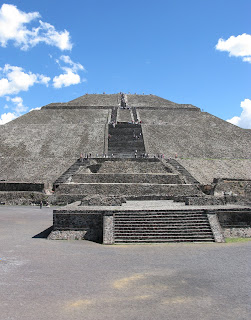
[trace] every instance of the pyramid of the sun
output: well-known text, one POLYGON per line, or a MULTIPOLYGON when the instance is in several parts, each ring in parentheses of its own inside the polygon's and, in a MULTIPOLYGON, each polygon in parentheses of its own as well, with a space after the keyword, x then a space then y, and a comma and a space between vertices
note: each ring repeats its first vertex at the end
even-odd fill
MULTIPOLYGON (((108 147, 109 125, 113 120, 114 110, 116 110, 116 122, 121 123, 134 122, 136 117, 141 124, 145 153, 152 155, 163 154, 165 158, 173 158, 177 155, 180 163, 201 183, 211 183, 214 178, 242 179, 244 180, 251 179, 251 130, 242 129, 201 110, 189 104, 178 104, 154 95, 120 94, 88 94, 67 103, 53 103, 43 107, 39 110, 34 110, 0 127, 0 180, 19 182, 53 182, 60 176, 79 158, 80 154, 91 153, 93 157, 109 153, 108 147), (126 106, 121 102, 126 102, 126 106)), ((123 149, 123 140, 120 147, 123 149)))

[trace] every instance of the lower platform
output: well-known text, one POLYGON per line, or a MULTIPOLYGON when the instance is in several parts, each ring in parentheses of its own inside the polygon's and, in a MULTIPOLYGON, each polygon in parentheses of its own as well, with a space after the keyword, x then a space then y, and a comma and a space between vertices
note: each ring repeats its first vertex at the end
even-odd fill
POLYGON ((128 243, 133 243, 174 242, 224 242, 224 230, 226 229, 229 235, 229 228, 241 228, 246 237, 251 235, 251 208, 247 207, 234 205, 216 206, 186 206, 180 203, 173 203, 172 201, 165 200, 161 201, 129 201, 121 206, 103 206, 99 207, 93 206, 79 206, 80 202, 75 203, 53 211, 53 230, 47 239, 69 239, 88 240, 105 244, 128 243))

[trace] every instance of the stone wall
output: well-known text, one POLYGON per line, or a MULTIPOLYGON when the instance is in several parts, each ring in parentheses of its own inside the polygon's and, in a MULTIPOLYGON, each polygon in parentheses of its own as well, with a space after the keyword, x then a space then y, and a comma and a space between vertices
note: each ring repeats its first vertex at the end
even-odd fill
POLYGON ((105 161, 99 171, 99 173, 125 173, 129 174, 142 173, 164 173, 171 172, 171 170, 165 167, 159 160, 155 159, 146 159, 148 160, 140 159, 136 159, 126 160, 124 159, 120 161, 115 161, 109 160, 111 161, 105 161))
POLYGON ((251 210, 250 208, 248 209, 232 210, 228 212, 226 209, 225 212, 217 212, 218 219, 222 228, 223 233, 225 238, 226 237, 234 238, 237 237, 245 238, 247 237, 251 237, 251 210))
POLYGON ((153 184, 125 183, 121 184, 105 183, 101 184, 97 183, 88 184, 90 183, 80 183, 78 184, 71 183, 67 184, 62 184, 58 187, 57 192, 65 194, 79 194, 88 195, 99 194, 109 196, 115 195, 127 197, 132 196, 144 196, 149 195, 170 197, 183 195, 188 196, 202 195, 202 193, 196 185, 190 185, 186 184, 180 185, 172 185, 158 184, 160 185, 153 184))
POLYGON ((0 203, 3 203, 7 205, 26 205, 39 204, 41 200, 45 203, 44 204, 48 201, 49 201, 50 196, 46 195, 43 193, 38 192, 20 191, 15 191, 7 192, 1 191, 0 194, 0 203))
POLYGON ((231 227, 231 228, 238 227, 251 227, 251 210, 250 208, 245 210, 244 209, 240 210, 235 210, 237 211, 232 210, 228 212, 226 208, 225 211, 226 212, 220 212, 216 213, 218 214, 219 221, 222 227, 224 228, 231 227))
POLYGON ((164 184, 181 184, 180 176, 173 174, 149 174, 145 173, 141 174, 126 174, 110 173, 105 174, 97 173, 95 174, 77 174, 73 176, 72 182, 77 183, 114 183, 141 183, 164 184))
POLYGON ((201 197, 187 197, 185 200, 185 204, 188 205, 204 206, 211 205, 225 205, 226 203, 224 197, 218 197, 208 196, 205 196, 201 197))
POLYGON ((31 191, 42 192, 44 188, 44 184, 27 183, 21 182, 20 183, 16 182, 0 182, 0 191, 31 191))
POLYGON ((53 231, 49 238, 50 239, 62 239, 62 236, 65 237, 65 233, 62 233, 62 231, 67 231, 70 239, 71 235, 71 230, 74 234, 75 231, 81 231, 81 235, 84 240, 88 240, 103 243, 103 217, 101 213, 91 213, 85 212, 71 211, 67 212, 67 210, 55 211, 54 209, 53 216, 53 231))

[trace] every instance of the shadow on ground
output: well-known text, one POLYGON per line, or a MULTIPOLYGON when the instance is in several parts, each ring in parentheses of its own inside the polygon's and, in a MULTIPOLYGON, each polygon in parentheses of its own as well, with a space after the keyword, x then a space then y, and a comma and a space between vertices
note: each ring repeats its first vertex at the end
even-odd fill
POLYGON ((50 226, 50 227, 39 233, 33 236, 32 238, 47 238, 53 229, 53 226, 50 226))

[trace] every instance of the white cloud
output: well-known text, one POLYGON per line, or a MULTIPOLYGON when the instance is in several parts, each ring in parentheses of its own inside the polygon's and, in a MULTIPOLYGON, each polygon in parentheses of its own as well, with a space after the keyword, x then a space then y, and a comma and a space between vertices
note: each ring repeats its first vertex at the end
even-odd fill
POLYGON ((28 110, 28 107, 24 106, 23 104, 23 100, 22 98, 17 96, 17 97, 11 99, 12 103, 13 102, 15 106, 15 113, 19 115, 24 112, 28 110))
POLYGON ((72 50, 72 44, 70 40, 70 36, 68 30, 61 31, 57 31, 54 26, 48 23, 39 20, 39 26, 28 29, 26 25, 39 18, 40 16, 39 12, 34 12, 26 13, 20 10, 16 6, 9 4, 3 4, 0 10, 0 44, 2 47, 6 47, 9 41, 13 41, 15 46, 19 47, 23 50, 27 50, 32 47, 33 47, 42 42, 48 45, 55 46, 62 50, 72 50))
POLYGON ((0 116, 0 125, 2 125, 17 118, 17 115, 14 113, 12 113, 8 112, 10 113, 5 113, 0 116))
POLYGON ((232 36, 225 40, 221 38, 218 41, 217 46, 216 44, 216 49, 220 51, 225 51, 229 52, 229 56, 242 57, 243 61, 251 63, 251 35, 244 33, 244 34, 236 36, 232 36))
POLYGON ((251 63, 251 57, 244 57, 243 60, 244 62, 248 62, 251 63))
POLYGON ((54 88, 59 88, 66 87, 72 85, 81 83, 81 79, 79 75, 78 76, 78 71, 85 71, 84 67, 79 63, 77 63, 73 62, 69 56, 62 55, 59 59, 61 60, 56 60, 60 67, 64 72, 64 73, 54 77, 53 80, 53 84, 54 88), (62 66, 59 61, 65 62, 66 66, 62 66))
POLYGON ((243 109, 240 116, 235 116, 231 119, 227 120, 229 122, 242 128, 249 129, 251 129, 251 100, 249 99, 245 99, 245 100, 241 102, 241 108, 243 109))
POLYGON ((60 60, 64 62, 65 64, 69 64, 71 67, 69 68, 65 67, 61 67, 62 69, 67 71, 68 70, 70 69, 71 71, 76 72, 79 70, 83 70, 83 71, 85 70, 83 66, 79 63, 74 63, 69 56, 63 55, 61 57, 60 55, 60 60))
POLYGON ((3 67, 5 68, 0 68, 0 70, 4 76, 0 80, 0 97, 6 95, 17 94, 21 91, 28 91, 30 87, 34 85, 35 83, 39 83, 44 84, 48 86, 48 81, 49 83, 50 78, 43 75, 35 74, 28 72, 29 73, 24 72, 23 68, 15 66, 11 66, 7 64, 3 67))
POLYGON ((53 86, 56 88, 60 88, 64 86, 65 87, 75 84, 77 84, 81 82, 80 76, 78 74, 74 73, 70 70, 63 74, 58 75, 60 76, 55 76, 53 79, 53 86))
POLYGON ((42 84, 45 84, 47 88, 48 86, 48 84, 51 79, 50 77, 45 76, 41 74, 42 75, 38 75, 38 79, 41 81, 38 81, 42 84))
POLYGON ((30 112, 34 110, 41 110, 41 107, 35 107, 37 108, 33 108, 28 111, 30 112))

